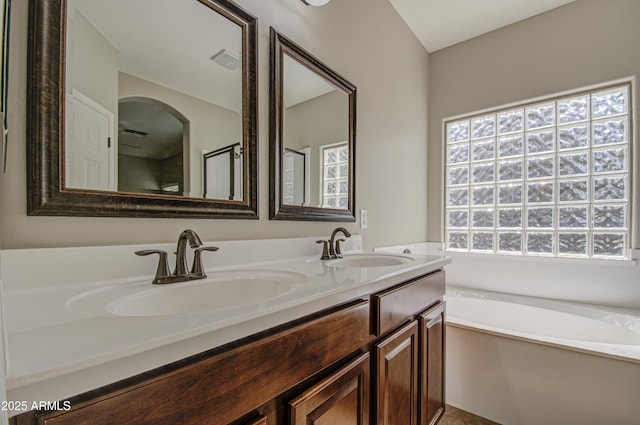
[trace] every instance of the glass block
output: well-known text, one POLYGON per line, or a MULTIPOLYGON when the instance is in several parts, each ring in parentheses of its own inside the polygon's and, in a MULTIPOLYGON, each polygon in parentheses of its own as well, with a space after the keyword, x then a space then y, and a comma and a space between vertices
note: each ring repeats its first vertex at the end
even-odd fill
POLYGON ((334 197, 325 197, 324 199, 324 203, 323 205, 324 207, 335 208, 337 204, 336 202, 336 198, 334 197))
POLYGON ((449 156, 448 163, 453 164, 467 162, 469 159, 469 144, 461 144, 459 145, 454 145, 449 147, 449 156))
POLYGON ((448 132, 448 142, 452 143, 469 140, 469 130, 469 121, 465 120, 447 124, 448 132))
POLYGON ((582 228, 586 229, 588 226, 588 209, 585 205, 584 207, 580 206, 581 207, 563 207, 559 208, 558 212, 559 218, 559 228, 582 228))
POLYGON ((501 208, 498 212, 499 227, 504 228, 522 228, 522 208, 501 208))
POLYGON ((498 133, 501 134, 514 132, 518 131, 522 131, 524 127, 524 115, 523 110, 519 109, 520 110, 514 110, 502 112, 498 115, 498 133))
POLYGON ((599 256, 608 256, 625 257, 627 253, 625 239, 625 235, 621 233, 593 233, 593 254, 599 256))
POLYGON ((500 232, 498 236, 498 250, 505 252, 522 252, 522 234, 518 232, 500 232))
POLYGON ((349 176, 349 168, 348 164, 341 164, 338 166, 339 170, 339 177, 343 178, 349 176))
POLYGON ((538 128, 548 126, 555 124, 555 106, 554 102, 549 104, 545 104, 532 106, 526 108, 527 124, 528 129, 538 128))
POLYGON ((338 208, 343 209, 347 209, 348 207, 348 197, 346 196, 340 196, 338 199, 338 208))
POLYGON ((337 192, 337 183, 334 181, 330 181, 332 182, 326 182, 325 185, 325 194, 336 194, 337 192))
POLYGON ((588 152, 583 152, 578 153, 570 154, 559 155, 559 176, 565 176, 587 174, 589 170, 589 166, 588 161, 589 157, 588 152))
POLYGON ((336 162, 337 160, 337 153, 335 149, 325 149, 324 152, 324 163, 327 164, 332 164, 336 162))
POLYGON ((498 139, 498 156, 501 158, 513 156, 523 155, 523 148, 524 144, 522 134, 517 136, 509 137, 502 137, 498 139))
POLYGON ((554 187, 553 182, 539 182, 535 183, 529 183, 527 186, 527 198, 529 203, 544 203, 553 202, 554 198, 554 187))
POLYGON ((501 161, 499 164, 499 181, 519 180, 523 178, 523 163, 520 159, 515 161, 501 161))
POLYGON ((554 174, 554 157, 539 157, 537 158, 532 158, 528 159, 528 163, 527 168, 528 169, 527 176, 530 178, 537 178, 552 177, 554 174))
POLYGON ((475 139, 494 136, 495 134, 495 115, 489 115, 477 118, 472 120, 472 138, 475 139))
POLYGON ((468 227, 468 210, 448 210, 448 219, 449 227, 468 227))
POLYGON ((559 128, 558 132, 558 137, 559 149, 563 150, 566 149, 571 149, 585 147, 589 146, 589 129, 588 125, 584 125, 580 126, 559 128))
POLYGON ((626 219, 626 215, 624 206, 614 205, 599 205, 593 207, 593 228, 625 228, 626 219))
POLYGON ((522 184, 513 184, 511 185, 499 185, 499 204, 503 205, 514 204, 522 204, 522 194, 523 188, 522 184))
POLYGON ((559 181, 559 202, 566 202, 587 201, 589 198, 589 194, 588 183, 587 179, 579 179, 575 180, 567 180, 559 181))
POLYGON ((555 150, 555 131, 544 131, 542 132, 531 133, 527 134, 527 148, 529 154, 552 152, 555 150))
POLYGON ((598 118, 626 113, 628 101, 627 100, 627 89, 625 87, 603 92, 592 94, 592 112, 593 118, 598 118))
POLYGON ((559 233, 558 238, 558 248, 559 254, 580 255, 587 255, 587 233, 559 233))
POLYGON ((494 179, 494 165, 492 162, 491 164, 481 165, 474 165, 473 170, 473 182, 477 183, 481 183, 492 182, 494 179))
POLYGON ((339 147, 338 150, 338 160, 341 162, 348 161, 349 159, 349 151, 348 146, 343 146, 345 147, 339 147))
POLYGON ((472 250, 489 251, 493 251, 493 232, 472 232, 472 250))
POLYGON ((587 120, 589 117, 589 96, 582 96, 581 97, 559 100, 557 104, 558 110, 558 123, 566 123, 587 120))
POLYGON ((527 250, 529 253, 542 254, 553 254, 553 233, 527 233, 527 250))
POLYGON ((469 200, 469 196, 468 189, 453 189, 448 191, 448 201, 447 206, 464 206, 468 205, 469 200))
POLYGON ((480 228, 492 228, 494 225, 494 209, 483 209, 481 210, 472 210, 472 226, 480 228))
POLYGON ((451 185, 468 184, 469 180, 469 171, 467 167, 449 167, 449 173, 448 184, 451 185))
POLYGON ((328 179, 333 179, 337 177, 337 170, 338 172, 337 166, 333 165, 334 166, 326 166, 325 169, 325 178, 328 179))
POLYGON ((349 185, 348 180, 344 179, 342 179, 338 181, 339 185, 339 193, 342 194, 348 194, 349 185))
POLYGON ((598 145, 611 144, 625 142, 628 140, 627 133, 627 120, 625 119, 596 122, 593 123, 593 141, 594 145, 598 145))
POLYGON ((594 178, 593 183, 593 194, 594 200, 622 200, 626 199, 626 178, 622 176, 613 176, 607 177, 594 178))
POLYGON ((594 158, 593 169, 594 173, 622 171, 626 170, 626 148, 610 148, 612 149, 596 150, 594 152, 594 158))
POLYGON ((479 142, 473 143, 473 159, 477 161, 492 159, 495 157, 495 141, 492 139, 488 141, 479 142))
POLYGON ((528 208, 527 213, 527 223, 529 228, 552 228, 554 220, 553 219, 553 208, 545 207, 543 208, 528 208))
POLYGON ((448 243, 449 249, 460 250, 464 250, 468 249, 468 241, 469 237, 467 232, 449 232, 448 243))
POLYGON ((494 186, 480 186, 473 188, 473 205, 489 205, 494 203, 494 186))

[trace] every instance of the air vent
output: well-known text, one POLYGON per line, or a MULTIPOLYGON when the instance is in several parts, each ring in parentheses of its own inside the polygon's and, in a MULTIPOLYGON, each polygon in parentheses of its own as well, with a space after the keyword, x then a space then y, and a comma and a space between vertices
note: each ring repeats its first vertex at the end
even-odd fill
POLYGON ((238 54, 225 49, 223 49, 212 57, 211 59, 218 64, 227 69, 232 70, 236 70, 239 68, 240 62, 238 54))
POLYGON ((147 132, 139 131, 131 129, 124 129, 120 131, 122 133, 130 136, 142 138, 148 135, 148 133, 147 132))

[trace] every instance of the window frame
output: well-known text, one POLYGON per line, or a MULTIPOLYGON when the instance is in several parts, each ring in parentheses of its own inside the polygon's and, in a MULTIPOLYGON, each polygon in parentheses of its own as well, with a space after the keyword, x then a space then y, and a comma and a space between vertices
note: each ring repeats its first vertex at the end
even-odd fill
POLYGON ((638 185, 634 183, 634 177, 638 175, 639 160, 636 145, 635 116, 637 109, 635 102, 636 77, 626 78, 534 98, 468 113, 447 117, 442 120, 441 137, 442 149, 442 203, 441 234, 444 252, 460 252, 474 254, 508 255, 521 258, 534 257, 549 259, 578 258, 582 260, 630 260, 637 240, 635 235, 638 219, 638 185), (500 167, 506 160, 499 155, 499 139, 506 134, 498 134, 499 117, 515 110, 522 110, 522 128, 511 133, 522 138, 522 154, 514 157, 514 163, 520 161, 520 176, 513 181, 521 187, 521 201, 517 204, 504 206, 496 199, 490 202, 486 209, 493 221, 484 233, 492 234, 492 249, 485 251, 472 249, 473 232, 483 230, 473 225, 472 214, 483 209, 478 205, 474 205, 472 199, 472 189, 482 187, 482 182, 474 182, 473 167, 493 164, 492 175, 486 185, 493 188, 493 198, 498 196, 498 188, 505 187, 505 182, 499 179, 500 167), (611 204, 623 204, 625 224, 620 229, 594 228, 592 220, 594 205, 599 205, 600 201, 592 200, 594 179, 608 177, 611 173, 599 175, 593 170, 594 153, 608 146, 622 147, 626 152, 624 160, 627 168, 613 175, 624 177, 625 198, 620 201, 607 201, 611 204), (527 187, 537 182, 527 176, 529 160, 544 157, 544 153, 531 153, 526 150, 529 131, 553 131, 553 147, 548 153, 553 165, 553 173, 548 179, 542 178, 536 181, 552 183, 553 191, 552 202, 536 204, 531 207, 551 207, 554 211, 552 227, 536 231, 529 227, 527 221, 529 204, 527 187), (458 147, 467 146, 467 159, 460 162, 459 170, 466 168, 467 182, 457 187, 462 190, 467 189, 468 202, 458 209, 449 204, 450 188, 455 190, 455 185, 450 185, 449 171, 457 167, 449 161, 449 125, 468 120, 468 138, 463 138, 458 147), (598 146, 591 140, 594 131, 593 124, 605 119, 613 120, 618 116, 626 120, 626 143, 598 146), (619 114, 591 117, 592 95, 622 88, 626 88, 627 101, 625 110, 619 114), (520 251, 501 251, 498 240, 502 232, 506 235, 509 230, 499 226, 499 213, 510 208, 521 208, 521 225, 509 232, 520 234, 520 251), (624 249, 622 255, 605 255, 594 252, 593 234, 602 235, 609 233, 624 234, 624 249), (588 115, 586 119, 570 122, 560 122, 558 115, 559 101, 567 101, 586 97, 588 115), (559 185, 571 179, 587 181, 588 201, 559 202, 559 185), (455 226, 450 226, 449 211, 467 212, 466 230, 462 227, 460 233, 466 233, 467 247, 462 249, 450 248, 449 234, 456 231, 455 226), (586 146, 560 149, 559 132, 570 127, 577 128, 585 123, 589 138, 586 146), (586 250, 585 254, 559 253, 559 237, 562 233, 586 234, 586 250), (587 153, 586 173, 579 176, 561 175, 560 163, 573 152, 587 153), (574 229, 559 226, 561 219, 555 215, 577 206, 586 206, 586 228, 574 229), (527 126, 527 108, 540 108, 544 104, 554 105, 552 125, 533 128, 527 126), (551 253, 529 253, 527 237, 537 232, 550 234, 553 241, 551 253), (486 138, 473 138, 473 122, 488 116, 493 118, 494 133, 486 138), (487 141, 493 144, 493 154, 484 162, 473 159, 474 146, 487 141))

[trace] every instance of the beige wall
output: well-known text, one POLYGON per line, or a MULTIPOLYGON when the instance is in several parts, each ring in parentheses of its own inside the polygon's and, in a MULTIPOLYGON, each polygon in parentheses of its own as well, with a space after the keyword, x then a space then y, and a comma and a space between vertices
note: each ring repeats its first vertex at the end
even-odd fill
MULTIPOLYGON (((640 0, 578 0, 565 6, 434 53, 430 57, 429 171, 428 241, 441 241, 442 195, 442 120, 448 117, 630 76, 640 74, 640 26, 637 21, 640 16, 640 0)), ((635 248, 639 246, 638 229, 636 229, 635 248)), ((636 224, 638 211, 636 207, 636 224)))
POLYGON ((358 86, 356 206, 369 210, 369 229, 360 231, 357 223, 348 223, 347 228, 363 235, 365 247, 424 240, 426 236, 426 156, 429 56, 386 0, 336 0, 321 8, 308 7, 298 0, 236 0, 259 18, 259 220, 204 220, 186 219, 26 217, 26 99, 27 1, 15 1, 12 7, 9 122, 10 130, 9 165, 7 174, 0 175, 0 204, 1 248, 100 245, 172 242, 184 228, 193 228, 206 240, 221 240, 328 235, 336 224, 268 221, 268 137, 269 27, 273 26, 358 86))

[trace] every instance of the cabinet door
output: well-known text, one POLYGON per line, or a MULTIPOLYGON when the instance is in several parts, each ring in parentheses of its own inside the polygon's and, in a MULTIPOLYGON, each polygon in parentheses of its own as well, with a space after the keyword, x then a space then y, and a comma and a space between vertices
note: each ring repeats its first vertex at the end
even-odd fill
POLYGON ((366 353, 312 387, 299 397, 290 402, 290 425, 338 425, 342 424, 357 425, 368 425, 370 405, 369 399, 370 379, 370 353, 366 353))
POLYGON ((375 345, 376 387, 376 424, 383 425, 417 425, 418 395, 418 377, 419 367, 418 356, 419 352, 418 339, 418 325, 417 321, 412 321, 375 345))
POLYGON ((444 413, 445 403, 445 303, 442 302, 419 316, 420 325, 421 365, 420 401, 421 405, 420 412, 420 425, 435 425, 444 413))

